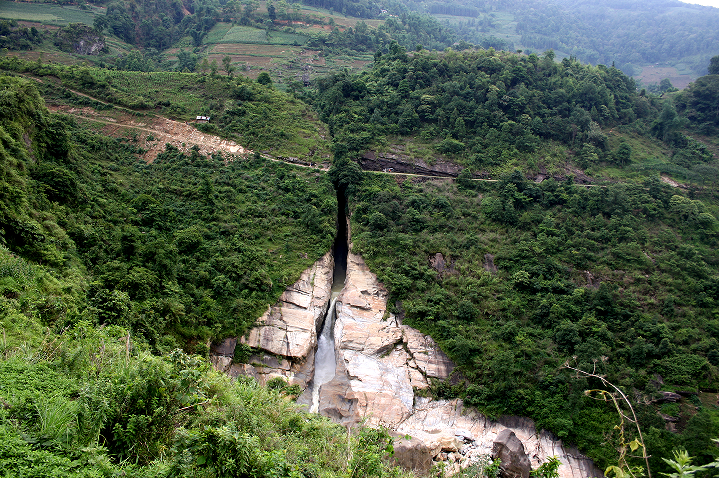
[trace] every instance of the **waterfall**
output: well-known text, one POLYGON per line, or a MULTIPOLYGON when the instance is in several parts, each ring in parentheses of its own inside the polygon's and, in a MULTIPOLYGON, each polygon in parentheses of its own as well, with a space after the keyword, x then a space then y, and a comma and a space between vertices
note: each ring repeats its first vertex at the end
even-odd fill
POLYGON ((320 387, 329 381, 334 377, 336 368, 335 347, 333 333, 335 314, 336 302, 339 292, 333 291, 331 301, 318 342, 318 346, 315 356, 315 368, 313 381, 312 396, 310 411, 312 413, 318 413, 319 405, 319 395, 320 387))
POLYGON ((337 233, 333 247, 334 265, 331 299, 319 338, 315 358, 315 364, 310 407, 310 412, 318 414, 320 387, 333 379, 336 369, 336 361, 335 346, 333 334, 337 299, 344 286, 346 277, 348 246, 348 237, 347 218, 345 214, 346 200, 343 190, 338 190, 337 195, 338 203, 337 226, 337 233))

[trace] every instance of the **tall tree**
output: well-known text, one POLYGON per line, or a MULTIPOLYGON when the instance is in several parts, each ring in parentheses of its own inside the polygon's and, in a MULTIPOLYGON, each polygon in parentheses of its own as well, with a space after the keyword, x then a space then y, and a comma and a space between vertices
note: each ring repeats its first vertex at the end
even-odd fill
POLYGON ((709 74, 719 74, 719 55, 718 55, 711 58, 710 63, 708 70, 709 74))
POLYGON ((227 75, 231 77, 235 69, 235 67, 231 65, 231 57, 227 54, 222 60, 223 68, 227 75))

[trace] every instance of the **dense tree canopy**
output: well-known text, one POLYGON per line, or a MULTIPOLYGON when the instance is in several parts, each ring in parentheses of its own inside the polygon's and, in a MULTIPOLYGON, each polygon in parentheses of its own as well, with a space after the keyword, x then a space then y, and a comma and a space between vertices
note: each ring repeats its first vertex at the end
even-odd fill
POLYGON ((711 398, 719 380, 719 326, 714 313, 719 302, 718 248, 719 226, 715 208, 682 195, 655 178, 638 185, 621 184, 584 188, 550 179, 537 185, 515 170, 493 185, 469 182, 459 188, 442 182, 417 184, 369 174, 355 184, 351 208, 353 251, 362 255, 391 293, 390 303, 403 322, 433 336, 459 366, 455 389, 444 383, 435 390, 439 396, 458 396, 492 415, 515 414, 527 416, 587 452, 602 466, 613 463, 617 436, 613 428, 617 421, 613 407, 585 397, 584 390, 602 386, 560 369, 565 362, 584 370, 597 370, 626 391, 637 408, 655 473, 664 465, 657 457, 674 446, 683 445, 695 455, 715 454, 710 438, 719 433, 719 416, 711 398), (691 390, 707 401, 694 400, 697 408, 686 415, 683 435, 665 431, 661 390, 691 390), (436 255, 441 253, 445 268, 432 266, 436 255), (694 435, 705 426, 711 431, 700 440, 694 435))
POLYGON ((649 100, 636 94, 634 81, 615 68, 593 67, 567 60, 557 64, 550 53, 542 57, 500 53, 492 49, 441 54, 420 52, 409 55, 395 42, 386 55, 377 55, 372 70, 354 75, 338 75, 319 82, 317 105, 335 138, 337 151, 361 152, 389 135, 417 135, 429 141, 437 141, 437 151, 459 157, 461 161, 476 168, 501 162, 514 155, 533 151, 543 138, 574 145, 586 144, 601 153, 607 149, 606 137, 600 128, 651 116, 653 105, 649 100))

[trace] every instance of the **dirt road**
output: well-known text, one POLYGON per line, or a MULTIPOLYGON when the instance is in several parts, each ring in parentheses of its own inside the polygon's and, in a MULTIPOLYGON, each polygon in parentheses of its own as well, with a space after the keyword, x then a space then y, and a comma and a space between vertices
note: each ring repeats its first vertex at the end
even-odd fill
POLYGON ((63 106, 48 106, 50 110, 71 115, 80 121, 87 121, 102 125, 101 131, 109 136, 137 138, 137 145, 146 151, 142 158, 150 164, 165 148, 165 144, 169 143, 184 152, 189 152, 194 145, 198 146, 200 153, 206 155, 219 152, 228 155, 246 157, 253 152, 232 141, 201 132, 189 124, 172 120, 158 116, 135 116, 120 110, 98 111, 88 107, 63 106))

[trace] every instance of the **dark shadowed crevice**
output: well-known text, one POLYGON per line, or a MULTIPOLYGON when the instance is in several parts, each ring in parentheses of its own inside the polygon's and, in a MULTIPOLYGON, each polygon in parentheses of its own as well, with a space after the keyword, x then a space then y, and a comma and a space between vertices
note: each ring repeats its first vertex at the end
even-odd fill
POLYGON ((318 344, 315 356, 314 376, 312 382, 312 392, 310 406, 310 412, 317 412, 319 405, 319 395, 320 387, 334 378, 336 367, 336 357, 333 332, 334 326, 336 301, 345 283, 347 263, 348 245, 348 233, 346 209, 346 198, 343 190, 337 190, 338 207, 337 218, 337 232, 333 247, 334 264, 332 290, 329 306, 318 339, 318 344))

